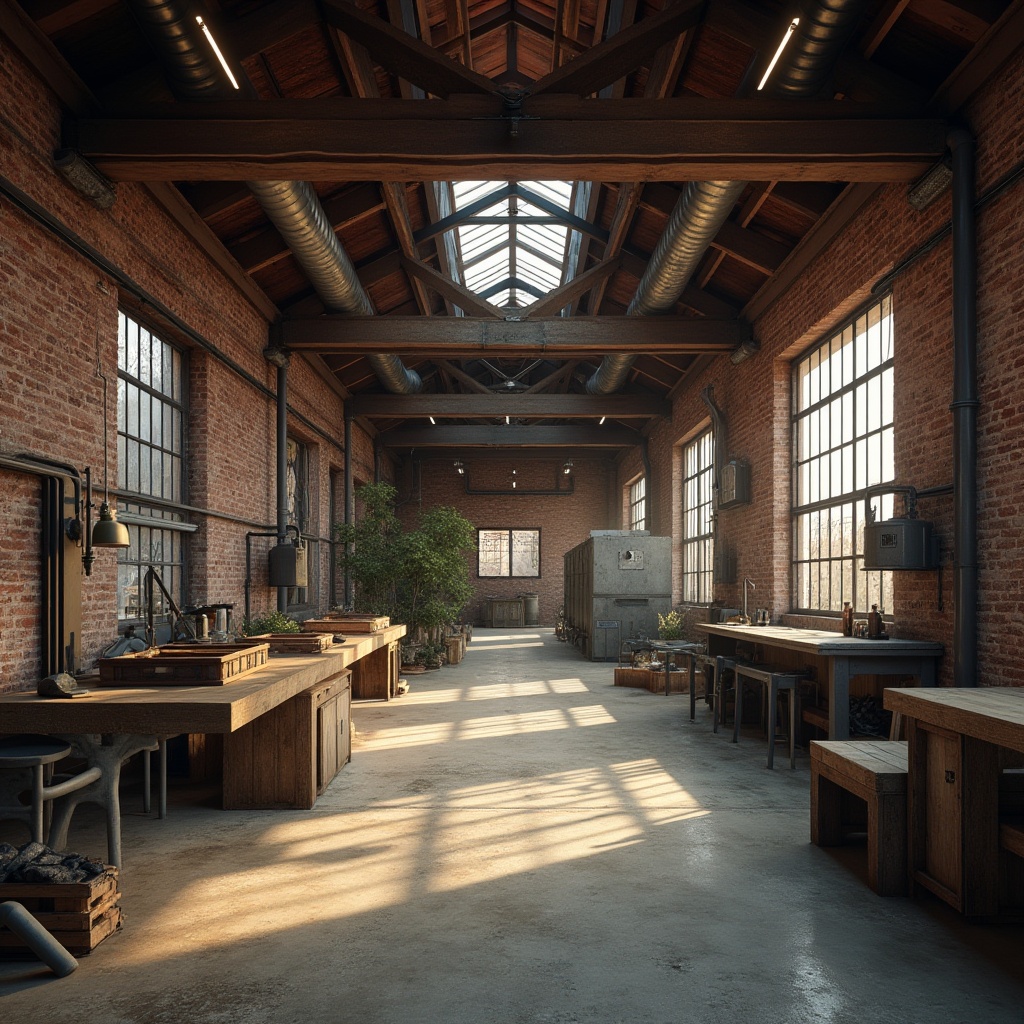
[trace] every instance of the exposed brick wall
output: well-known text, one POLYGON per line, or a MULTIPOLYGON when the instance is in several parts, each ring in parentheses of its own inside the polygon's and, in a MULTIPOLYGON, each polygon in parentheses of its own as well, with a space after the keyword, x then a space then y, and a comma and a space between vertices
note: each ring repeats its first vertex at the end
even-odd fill
MULTIPOLYGON (((3 175, 205 340, 255 380, 245 379, 130 289, 119 293, 116 282, 34 220, 0 199, 0 392, 4 397, 0 431, 0 453, 26 452, 93 468, 97 483, 103 483, 102 371, 110 383, 108 428, 111 484, 116 484, 117 311, 120 305, 159 335, 189 352, 188 504, 199 510, 188 515, 199 531, 189 537, 186 603, 233 601, 236 617, 242 615, 245 572, 245 533, 276 522, 276 371, 261 355, 269 339, 265 317, 242 296, 141 186, 121 184, 112 210, 98 211, 64 184, 50 166, 51 152, 59 144, 60 106, 9 47, 0 47, 0 108, 3 175)), ((39 480, 0 470, 0 494, 5 521, 16 524, 0 552, 0 691, 34 686, 39 674, 39 480)), ((289 433, 311 445, 311 531, 317 538, 330 538, 330 474, 343 468, 344 403, 303 357, 294 357, 289 372, 289 433)), ((83 625, 80 653, 86 667, 116 635, 116 553, 99 551, 92 576, 82 581, 83 625)), ((276 591, 266 586, 266 542, 253 541, 253 613, 276 608, 276 591)), ((311 611, 326 611, 333 569, 328 544, 321 542, 313 574, 319 584, 311 611)), ((352 431, 356 475, 373 478, 373 443, 357 425, 352 431)))
POLYGON ((414 524, 417 511, 439 505, 453 506, 478 528, 539 528, 541 532, 541 578, 478 578, 476 551, 469 556, 470 578, 476 590, 466 609, 466 621, 482 624, 486 597, 509 599, 528 593, 539 594, 539 623, 551 627, 563 600, 563 554, 589 536, 589 530, 618 528, 619 505, 617 492, 613 491, 614 471, 604 460, 574 458, 573 493, 560 496, 534 496, 511 492, 512 469, 516 470, 517 491, 564 489, 567 485, 562 469, 563 459, 492 459, 485 456, 466 460, 467 476, 459 476, 449 459, 425 459, 420 463, 419 482, 407 468, 400 487, 401 515, 407 527, 414 524), (467 479, 472 490, 500 490, 506 493, 486 495, 465 493, 467 479))

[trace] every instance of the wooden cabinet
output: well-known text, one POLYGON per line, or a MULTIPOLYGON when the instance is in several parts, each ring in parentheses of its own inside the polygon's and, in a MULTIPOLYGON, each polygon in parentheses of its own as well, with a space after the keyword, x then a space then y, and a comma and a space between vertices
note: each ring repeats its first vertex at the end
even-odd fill
POLYGON ((995 746, 933 724, 908 721, 908 798, 910 874, 912 882, 934 893, 961 912, 972 917, 988 917, 997 914, 999 907, 998 839, 999 753, 995 746))
POLYGON ((494 628, 520 627, 524 625, 525 618, 524 603, 522 599, 514 599, 508 600, 492 598, 487 599, 485 618, 487 626, 494 628))
POLYGON ((227 809, 311 808, 319 795, 350 757, 350 730, 351 672, 345 670, 278 705, 224 738, 223 806, 227 809))
POLYGON ((388 700, 397 693, 401 657, 399 640, 392 640, 352 664, 352 698, 359 700, 373 699, 388 700))

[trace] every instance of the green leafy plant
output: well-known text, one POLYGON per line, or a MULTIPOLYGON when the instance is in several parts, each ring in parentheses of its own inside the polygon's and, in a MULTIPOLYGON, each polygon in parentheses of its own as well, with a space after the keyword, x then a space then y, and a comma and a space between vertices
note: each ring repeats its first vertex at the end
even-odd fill
POLYGON ((299 633, 301 628, 299 623, 282 612, 278 610, 266 615, 243 621, 242 631, 243 635, 250 636, 272 633, 299 633))
POLYGON ((675 610, 671 610, 666 615, 658 614, 658 621, 659 625, 658 630, 659 639, 664 640, 678 640, 683 639, 683 634, 684 624, 682 616, 675 610))
POLYGON ((358 523, 340 524, 335 528, 343 549, 338 561, 355 585, 354 610, 389 616, 393 622, 406 624, 412 637, 438 639, 445 626, 455 622, 474 591, 469 581, 469 568, 464 553, 475 547, 475 527, 451 506, 436 506, 421 513, 416 530, 404 530, 393 508, 398 491, 387 483, 365 485, 358 493, 364 512, 358 523))

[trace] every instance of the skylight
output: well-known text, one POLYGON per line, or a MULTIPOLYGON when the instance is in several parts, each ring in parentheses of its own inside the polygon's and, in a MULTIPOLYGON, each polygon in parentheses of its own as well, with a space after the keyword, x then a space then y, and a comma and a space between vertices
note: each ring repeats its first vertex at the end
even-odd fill
POLYGON ((471 290, 493 304, 505 308, 523 308, 546 295, 561 284, 568 253, 571 230, 566 221, 571 215, 573 183, 565 181, 530 182, 466 181, 452 184, 455 215, 465 211, 468 215, 454 230, 462 282, 471 290))

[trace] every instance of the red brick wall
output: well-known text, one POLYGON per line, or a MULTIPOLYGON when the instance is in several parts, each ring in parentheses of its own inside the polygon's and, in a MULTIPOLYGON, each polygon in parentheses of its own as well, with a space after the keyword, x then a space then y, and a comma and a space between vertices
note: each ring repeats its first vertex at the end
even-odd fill
MULTIPOLYGON (((276 371, 261 355, 268 342, 267 322, 139 185, 120 184, 113 209, 98 211, 64 184, 50 166, 52 150, 59 144, 60 106, 13 50, 0 46, 0 114, 6 123, 1 174, 170 311, 194 333, 240 367, 249 380, 173 325, 130 289, 119 292, 115 280, 4 199, 0 202, 0 392, 3 396, 0 454, 30 453, 92 468, 101 484, 103 458, 102 387, 97 365, 111 383, 108 423, 111 483, 116 484, 117 309, 119 305, 167 340, 189 351, 188 503, 198 510, 187 517, 199 527, 189 539, 186 602, 233 601, 236 617, 242 614, 245 571, 245 533, 276 522, 276 371)), ((37 478, 0 471, 0 512, 13 525, 0 547, 0 691, 35 686, 41 662, 39 618, 39 483, 37 478)), ((313 574, 320 583, 312 611, 326 611, 330 590, 330 472, 343 469, 344 402, 302 357, 292 358, 289 375, 289 432, 310 446, 311 533, 321 539, 313 574)), ((116 554, 99 550, 92 577, 83 580, 82 662, 88 666, 116 634, 116 554)), ((253 541, 253 612, 276 608, 276 591, 266 587, 266 541, 253 541)), ((373 444, 357 426, 354 430, 355 474, 373 479, 373 444)))
MULTIPOLYGON (((789 371, 791 359, 835 326, 870 296, 870 287, 950 219, 950 195, 920 213, 906 202, 906 185, 882 187, 847 229, 815 260, 794 286, 753 324, 762 351, 736 367, 722 358, 694 378, 675 402, 671 420, 656 427, 650 442, 655 533, 680 532, 673 452, 708 416, 699 394, 710 383, 727 420, 730 454, 750 460, 753 503, 720 514, 720 540, 736 547, 738 580, 748 575, 758 583, 757 605, 766 592, 776 613, 790 609, 790 515, 789 371)), ((1024 685, 1024 667, 1018 651, 1022 637, 1024 519, 1019 496, 1024 485, 1024 469, 1018 454, 1024 420, 1024 358, 1020 357, 1024 318, 1024 265, 1020 258, 1020 224, 1024 218, 1024 187, 1018 183, 978 214, 978 372, 979 682, 984 685, 1024 685)), ((897 481, 923 489, 952 484, 952 401, 951 244, 948 237, 897 277, 892 285, 895 317, 895 425, 897 481)), ((940 577, 935 573, 895 573, 894 635, 937 640, 946 646, 940 680, 952 683, 952 494, 922 498, 919 515, 934 522, 942 541, 942 609, 939 605, 940 577)), ((1024 159, 1024 136, 1019 127, 1024 78, 1024 55, 1018 54, 967 108, 967 121, 978 142, 978 192, 982 192, 1024 159)), ((732 607, 742 601, 739 585, 719 585, 715 598, 732 607)), ((618 466, 619 489, 638 469, 632 455, 618 466)))
POLYGON ((402 516, 407 526, 414 523, 417 511, 441 504, 454 507, 478 528, 539 528, 541 532, 541 578, 478 578, 476 552, 469 557, 471 579, 476 593, 467 606, 466 621, 482 624, 486 597, 515 598, 526 592, 539 594, 539 624, 552 627, 563 599, 563 554, 588 537, 591 529, 618 528, 618 493, 613 491, 614 469, 603 459, 573 458, 573 493, 560 496, 538 496, 512 492, 512 469, 516 469, 517 492, 568 487, 562 468, 564 459, 481 459, 465 459, 467 474, 459 477, 450 459, 423 459, 417 475, 409 465, 401 477, 400 495, 402 516), (466 494, 466 481, 472 490, 503 491, 498 494, 466 494))

